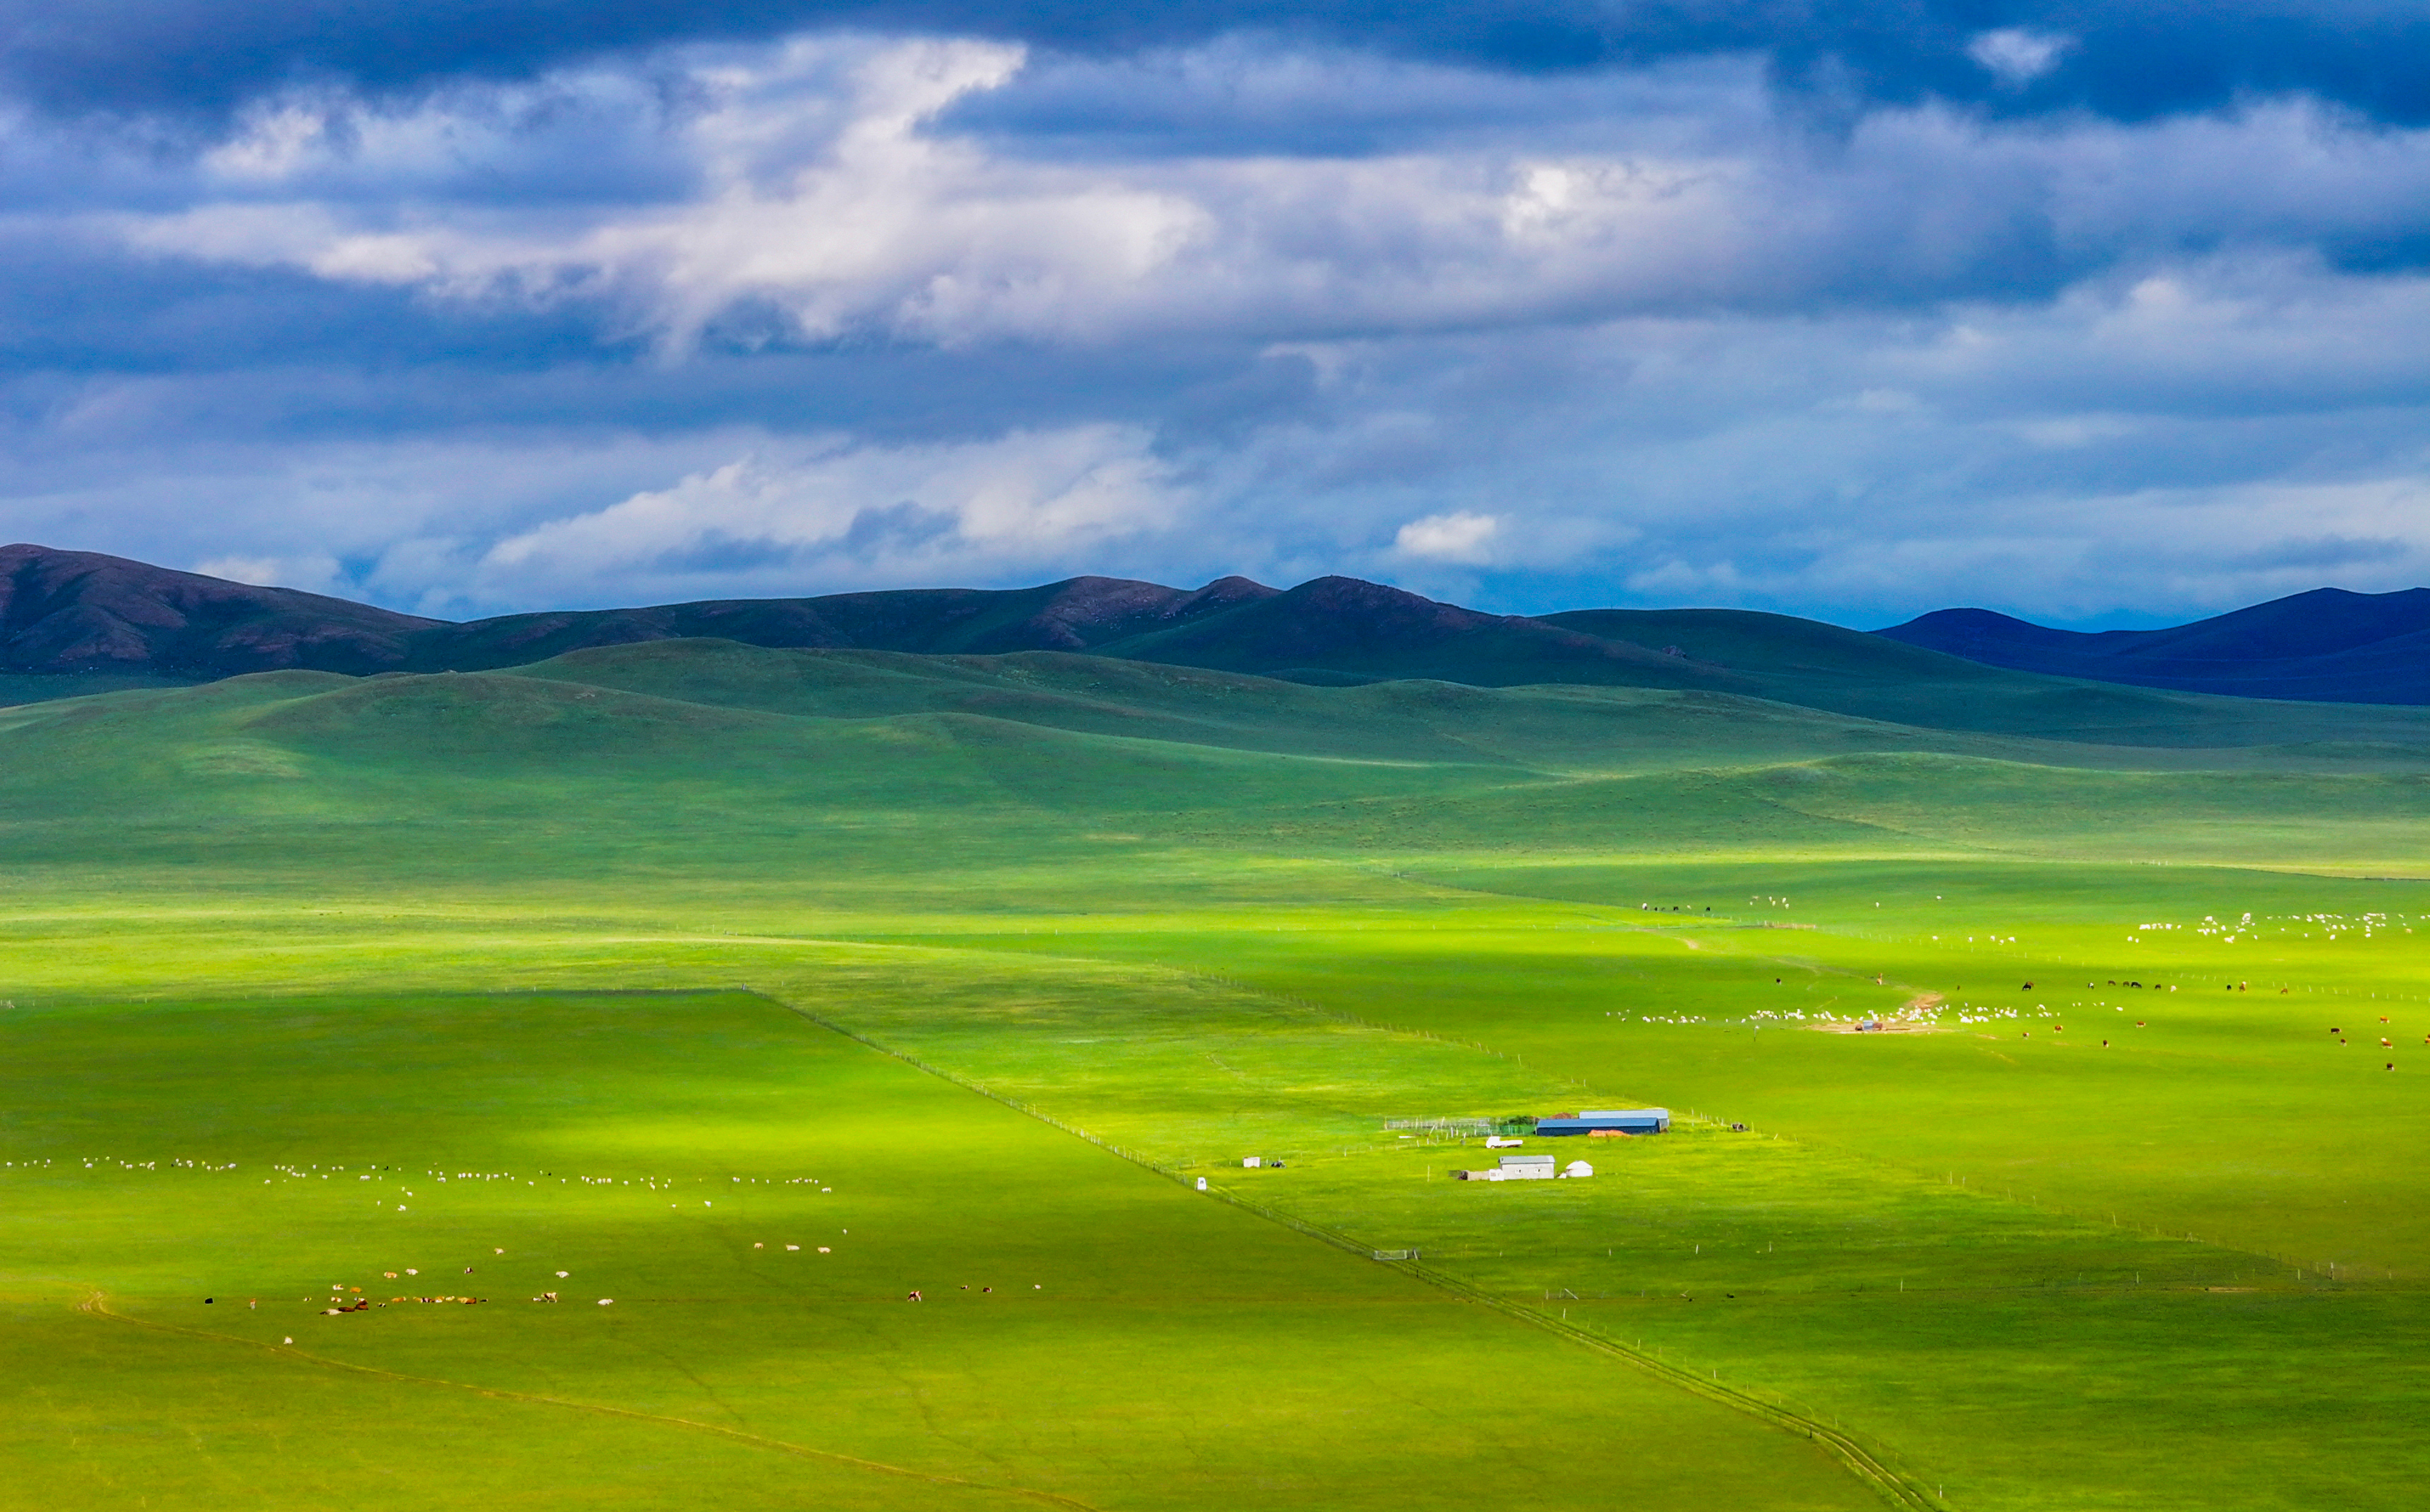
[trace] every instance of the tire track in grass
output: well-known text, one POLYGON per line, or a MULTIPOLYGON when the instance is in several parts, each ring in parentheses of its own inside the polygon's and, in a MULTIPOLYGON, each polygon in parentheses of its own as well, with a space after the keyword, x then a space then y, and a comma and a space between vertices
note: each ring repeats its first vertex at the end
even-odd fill
POLYGON ((678 1417, 397 1371, 318 1355, 291 1346, 264 1344, 242 1338, 134 1317, 109 1307, 106 1292, 92 1288, 76 1304, 76 1310, 145 1330, 246 1348, 336 1371, 505 1400, 550 1406, 700 1432, 791 1456, 850 1466, 872 1472, 994 1495, 1015 1497, 1079 1512, 1101 1512, 1090 1504, 1058 1493, 1018 1486, 990 1485, 938 1472, 925 1471, 772 1438, 728 1427, 678 1417))
POLYGON ((1415 1260, 1386 1260, 1369 1245, 1352 1237, 1216 1188, 1195 1192, 1191 1179, 1145 1155, 1122 1146, 952 1071, 932 1064, 770 992, 754 990, 756 995, 819 1026, 1085 1141, 1194 1192, 1371 1261, 1389 1266, 1439 1289, 1616 1359, 1673 1386, 1820 1444, 1833 1453, 1853 1474, 1873 1487, 1889 1504, 1913 1512, 1946 1512, 1952 1504, 1925 1492, 1841 1429, 1640 1352, 1542 1312, 1508 1301, 1463 1280, 1415 1260))

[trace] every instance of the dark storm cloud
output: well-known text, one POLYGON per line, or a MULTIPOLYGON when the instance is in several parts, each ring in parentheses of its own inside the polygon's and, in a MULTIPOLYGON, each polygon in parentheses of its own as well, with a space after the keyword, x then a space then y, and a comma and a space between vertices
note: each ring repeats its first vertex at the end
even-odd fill
POLYGON ((1786 86, 1822 100, 1908 102, 1929 96, 1983 102, 2007 112, 2085 108, 2124 120, 2210 108, 2254 93, 2305 91, 2392 123, 2430 120, 2430 17, 2408 0, 1740 0, 1737 3, 1621 4, 1616 0, 1466 0, 1415 7, 1354 0, 1190 0, 1185 3, 1033 3, 1011 8, 985 0, 730 0, 707 6, 625 0, 107 0, 69 8, 45 0, 8 0, 0 8, 0 51, 15 91, 60 109, 224 109, 253 92, 327 76, 388 91, 456 76, 523 77, 573 58, 696 40, 759 40, 791 30, 835 27, 998 38, 1084 55, 1120 54, 1248 31, 1524 74, 1605 69, 1727 52, 1763 56, 1786 86))

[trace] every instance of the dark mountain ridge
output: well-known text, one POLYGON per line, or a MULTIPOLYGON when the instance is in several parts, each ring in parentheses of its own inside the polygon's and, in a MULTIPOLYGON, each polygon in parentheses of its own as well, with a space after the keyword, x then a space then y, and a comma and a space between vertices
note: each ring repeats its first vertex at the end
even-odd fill
POLYGON ((1488 614, 1350 577, 1323 577, 1282 591, 1236 575, 1192 590, 1089 575, 1022 590, 914 590, 513 615, 453 623, 297 590, 243 585, 107 556, 23 545, 0 547, 0 703, 43 696, 28 681, 91 692, 90 678, 201 680, 291 668, 343 673, 474 672, 523 666, 579 650, 709 638, 761 647, 963 656, 1057 651, 1340 686, 1421 678, 1487 687, 1565 684, 1724 691, 1894 719, 1924 689, 1941 703, 2056 696, 2070 685, 2018 683, 2018 674, 2285 700, 2430 705, 2430 590, 2368 596, 2325 589, 2167 630, 2086 634, 2055 630, 1978 609, 1943 610, 1872 635, 1786 616, 1727 610, 1582 610, 1537 618, 1488 614))
POLYGON ((2418 588, 2374 595, 2323 588, 2173 627, 2146 631, 2075 632, 2054 629, 1975 607, 1939 610, 1876 633, 1904 643, 2007 669, 2144 687, 2278 700, 2430 705, 2430 590, 2418 588))
POLYGON ((1422 678, 1492 687, 1559 683, 1724 689, 1743 682, 1725 668, 1524 617, 1489 615, 1354 578, 1332 576, 1235 606, 1225 613, 1103 644, 1097 653, 1133 659, 1311 681, 1340 683, 1422 678))
POLYGON ((1573 683, 1731 689, 1744 681, 1720 667, 1523 617, 1489 615, 1356 579, 1329 576, 1283 591, 1234 575, 1190 590, 1090 575, 1018 590, 920 590, 514 615, 452 624, 285 589, 251 587, 106 556, 18 545, 0 549, 0 673, 140 673, 201 679, 291 668, 341 673, 483 671, 524 665, 583 649, 707 637, 767 648, 978 655, 1038 651, 1072 652, 1320 682, 1354 683, 1423 677, 1490 686, 1573 683))
POLYGON ((56 673, 111 672, 208 676, 299 667, 358 674, 397 667, 419 637, 446 627, 441 623, 293 590, 253 587, 103 555, 17 544, 0 548, 0 672, 56 673))
POLYGON ((712 601, 629 609, 533 613, 444 625, 417 637, 398 671, 485 670, 523 664, 579 649, 674 639, 718 638, 768 648, 874 650, 972 655, 1044 650, 1090 653, 1113 642, 1190 623, 1278 595, 1277 590, 1235 575, 1191 590, 1130 580, 1085 576, 1033 588, 1007 590, 919 590, 864 592, 799 599, 712 601))

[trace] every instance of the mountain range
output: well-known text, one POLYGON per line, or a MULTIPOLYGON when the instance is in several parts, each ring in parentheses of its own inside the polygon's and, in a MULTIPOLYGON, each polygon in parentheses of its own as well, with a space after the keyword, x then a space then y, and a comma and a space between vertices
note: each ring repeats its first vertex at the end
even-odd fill
POLYGON ((2430 705, 2430 589, 2367 594, 2323 588, 2177 626, 2149 631, 2072 632, 2046 627, 1979 608, 1941 609, 1877 633, 1895 640, 1995 666, 2056 675, 2147 687, 2281 700, 2430 705))
POLYGON ((954 655, 1064 652, 1332 685, 1419 678, 1490 687, 1560 684, 1703 690, 1794 700, 1794 684, 1821 676, 1838 689, 1914 681, 1984 688, 1982 670, 2264 698, 2394 704, 2430 704, 2430 590, 2369 596, 2324 589, 2168 630, 2089 634, 2055 630, 1978 609, 1945 609, 1872 635, 1787 616, 1731 610, 1584 610, 1536 617, 1491 615, 1349 577, 1323 577, 1285 590, 1230 576, 1193 590, 1090 575, 1018 590, 922 590, 511 615, 456 623, 296 590, 246 585, 108 556, 22 544, 0 547, 0 673, 54 679, 100 674, 191 681, 290 668, 345 673, 469 672, 521 666, 591 648, 707 637, 763 647, 954 655))

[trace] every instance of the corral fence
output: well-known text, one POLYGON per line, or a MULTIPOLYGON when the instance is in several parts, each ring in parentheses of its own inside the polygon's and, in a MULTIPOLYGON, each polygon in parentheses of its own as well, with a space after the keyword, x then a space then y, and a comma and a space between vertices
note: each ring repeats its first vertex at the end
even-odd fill
POLYGON ((1459 1138, 1499 1135, 1523 1135, 1532 1132, 1539 1120, 1529 1114, 1484 1118, 1437 1118, 1387 1120, 1384 1126, 1387 1132, 1403 1131, 1447 1135, 1459 1138))

